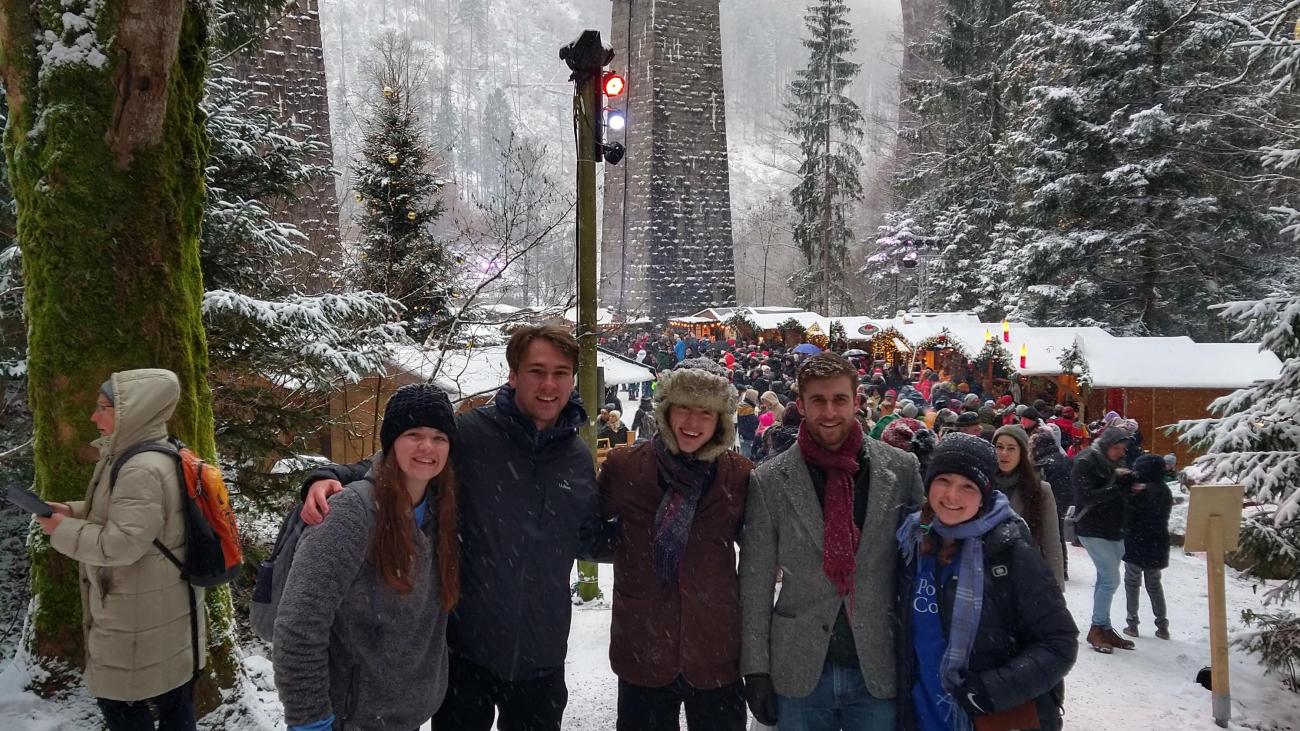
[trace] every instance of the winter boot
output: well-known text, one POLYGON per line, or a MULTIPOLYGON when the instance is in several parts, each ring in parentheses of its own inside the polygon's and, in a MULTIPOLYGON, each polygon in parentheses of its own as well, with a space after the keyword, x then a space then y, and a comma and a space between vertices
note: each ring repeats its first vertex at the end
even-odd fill
POLYGON ((1168 628, 1168 622, 1159 624, 1155 632, 1156 637, 1163 640, 1170 640, 1170 634, 1168 628))
POLYGON ((1130 621, 1123 630, 1124 634, 1131 637, 1139 637, 1138 624, 1130 621))
POLYGON ((1105 638, 1105 628, 1097 625, 1092 625, 1089 631, 1086 639, 1091 648, 1096 651, 1103 654, 1112 654, 1114 649, 1105 638))
POLYGON ((1116 649, 1134 650, 1136 646, 1134 642, 1123 638, 1111 628, 1104 628, 1102 631, 1102 639, 1116 649))

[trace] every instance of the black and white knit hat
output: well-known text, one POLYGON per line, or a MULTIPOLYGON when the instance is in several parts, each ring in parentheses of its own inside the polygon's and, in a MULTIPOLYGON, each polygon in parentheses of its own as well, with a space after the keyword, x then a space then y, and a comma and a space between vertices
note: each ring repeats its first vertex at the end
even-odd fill
POLYGON ((388 454, 397 438, 407 430, 419 427, 431 427, 444 432, 454 445, 457 430, 454 410, 447 394, 434 384, 410 384, 400 388, 392 394, 386 406, 380 436, 383 452, 388 454))
POLYGON ((735 413, 737 406, 736 392, 726 376, 726 371, 714 361, 704 358, 691 358, 678 363, 671 372, 660 376, 655 396, 655 414, 658 430, 670 452, 676 454, 680 451, 667 414, 672 406, 687 406, 705 409, 718 414, 718 423, 713 439, 694 454, 697 460, 712 461, 730 449, 735 441, 735 413))

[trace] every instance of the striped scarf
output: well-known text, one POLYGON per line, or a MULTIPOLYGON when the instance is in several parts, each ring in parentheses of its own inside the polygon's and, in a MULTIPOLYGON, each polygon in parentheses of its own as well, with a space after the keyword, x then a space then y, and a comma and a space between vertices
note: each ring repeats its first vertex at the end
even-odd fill
MULTIPOLYGON (((951 696, 962 684, 962 674, 967 668, 982 612, 984 584, 984 536, 998 525, 1016 516, 1003 492, 994 491, 991 509, 957 526, 947 526, 936 520, 929 526, 920 525, 920 511, 907 516, 897 533, 901 553, 909 566, 916 561, 922 539, 927 531, 932 530, 942 538, 961 541, 961 553, 956 594, 948 632, 948 641, 940 666, 941 683, 951 696)), ((953 703, 954 731, 970 731, 973 722, 957 703, 953 703)))

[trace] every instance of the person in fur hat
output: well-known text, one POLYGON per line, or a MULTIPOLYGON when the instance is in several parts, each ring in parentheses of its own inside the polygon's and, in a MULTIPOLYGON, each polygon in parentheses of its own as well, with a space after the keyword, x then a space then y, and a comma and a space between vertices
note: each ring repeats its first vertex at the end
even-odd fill
POLYGON ((611 450, 597 478, 603 517, 618 520, 621 534, 614 552, 614 590, 610 646, 611 667, 619 678, 616 729, 677 729, 679 713, 685 704, 689 729, 743 730, 747 722, 739 652, 741 621, 734 549, 740 535, 752 463, 735 451, 735 391, 717 364, 707 359, 686 359, 661 379, 654 403, 659 432, 650 442, 611 450))

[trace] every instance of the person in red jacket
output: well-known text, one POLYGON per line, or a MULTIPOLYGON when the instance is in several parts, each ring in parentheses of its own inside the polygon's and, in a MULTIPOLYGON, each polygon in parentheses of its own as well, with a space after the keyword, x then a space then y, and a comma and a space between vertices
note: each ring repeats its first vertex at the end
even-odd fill
POLYGON ((1074 446, 1082 436, 1081 432, 1075 421, 1076 417, 1076 413, 1074 408, 1070 406, 1066 406, 1061 409, 1061 415, 1050 420, 1050 423, 1057 425, 1060 429, 1063 439, 1063 446, 1067 448, 1074 446))
POLYGON ((741 625, 735 547, 739 540, 752 463, 731 448, 735 442, 734 391, 717 364, 707 359, 687 359, 659 380, 655 413, 660 432, 650 442, 611 450, 597 478, 603 517, 618 520, 620 535, 614 551, 614 589, 610 645, 611 666, 618 678, 617 731, 675 730, 684 704, 690 730, 744 731, 747 718, 740 668, 741 625))

